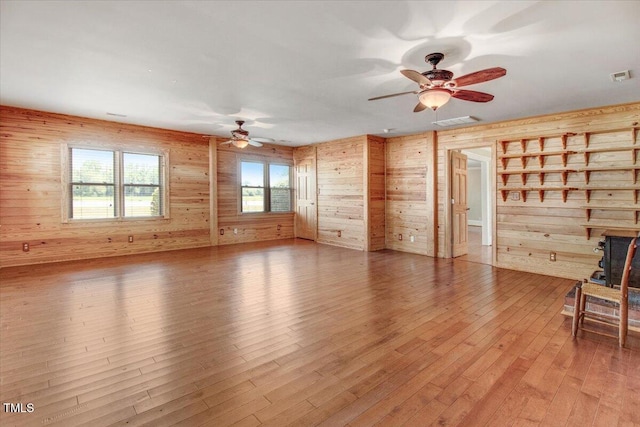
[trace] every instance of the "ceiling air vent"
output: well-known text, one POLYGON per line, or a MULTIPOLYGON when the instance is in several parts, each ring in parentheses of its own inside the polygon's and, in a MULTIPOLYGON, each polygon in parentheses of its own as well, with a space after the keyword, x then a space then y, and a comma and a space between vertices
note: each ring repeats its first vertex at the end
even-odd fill
POLYGON ((477 118, 470 116, 459 117, 455 118, 440 120, 432 123, 436 125, 443 127, 472 123, 479 121, 477 118))
POLYGON ((610 74, 610 77, 613 82, 619 82, 630 79, 630 74, 629 70, 625 70, 623 71, 622 71, 610 74))

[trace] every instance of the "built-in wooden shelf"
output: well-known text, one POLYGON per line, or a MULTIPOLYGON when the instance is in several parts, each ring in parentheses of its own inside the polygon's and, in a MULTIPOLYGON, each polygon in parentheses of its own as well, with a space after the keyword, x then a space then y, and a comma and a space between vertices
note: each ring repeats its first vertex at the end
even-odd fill
POLYGON ((579 171, 576 169, 556 169, 558 170, 550 169, 522 169, 518 170, 500 171, 501 178, 504 186, 506 186, 508 182, 509 176, 514 175, 520 175, 522 185, 526 185, 528 180, 528 175, 534 174, 538 175, 540 185, 544 185, 544 179, 546 174, 552 174, 556 173, 561 175, 563 185, 566 185, 568 176, 571 173, 576 173, 579 171))
MULTIPOLYGON (((499 190, 504 202, 509 198, 510 193, 515 192, 512 199, 526 201, 530 192, 537 192, 540 201, 544 201, 545 193, 551 191, 561 191, 563 203, 567 201, 568 194, 573 191, 584 192, 586 203, 583 207, 587 223, 582 225, 586 231, 587 239, 590 239, 592 229, 640 229, 640 208, 638 204, 640 189, 638 177, 640 169, 640 165, 637 159, 640 146, 637 142, 639 126, 599 130, 577 134, 569 132, 561 134, 501 140, 499 144, 503 152, 498 156, 502 168, 498 171, 503 185, 499 190), (616 138, 630 131, 631 143, 621 147, 599 146, 592 136, 602 134, 618 134, 611 137, 616 138), (593 210, 633 212, 633 219, 613 220, 601 220, 592 216, 593 210), (629 160, 619 161, 620 165, 612 161, 600 161, 590 165, 592 154, 630 152, 629 160), (621 196, 614 204, 591 203, 592 192, 608 192, 607 196, 621 196), (623 180, 620 185, 608 185, 606 172, 627 172, 631 175, 629 181, 623 180), (560 174, 563 186, 545 186, 545 177, 549 174, 560 174), (569 156, 582 154, 584 166, 567 168, 569 156), (567 186, 568 178, 573 173, 583 174, 584 185, 567 186), (545 151, 545 144, 551 137, 555 139, 557 149, 557 139, 561 140, 562 150, 545 151), (545 168, 545 161, 548 156, 561 156, 562 167, 556 164, 545 168), (522 168, 508 170, 510 159, 520 159, 522 168), (508 187, 511 175, 517 175, 521 185, 508 187), (520 144, 520 153, 508 153, 509 144, 520 144), (537 175, 540 187, 529 186, 530 175, 537 175), (599 182, 592 179, 592 173, 604 173, 605 180, 599 182), (620 199, 630 199, 620 195, 632 193, 630 205, 621 205, 620 199), (577 137, 571 140, 571 148, 567 149, 568 137, 577 137), (532 157, 537 159, 537 166, 529 164, 532 157), (583 147, 579 147, 580 141, 582 135, 583 147)), ((606 137, 603 145, 610 145, 611 138, 606 137)), ((578 159, 572 159, 573 164, 578 159)))
POLYGON ((635 145, 636 143, 636 138, 638 131, 638 127, 630 127, 632 128, 627 128, 609 129, 605 130, 588 132, 582 133, 584 140, 585 147, 588 148, 589 146, 591 136, 597 134, 612 133, 616 132, 627 131, 631 132, 631 136, 632 144, 635 145))
POLYGON ((585 166, 589 166, 590 156, 593 153, 604 153, 617 152, 630 151, 631 155, 631 160, 634 166, 636 165, 637 153, 640 149, 640 147, 636 146, 631 146, 627 147, 615 147, 609 148, 605 147, 601 148, 593 148, 577 149, 576 152, 584 155, 585 166))
POLYGON ((533 191, 537 192, 541 202, 544 201, 545 192, 552 191, 560 191, 562 195, 563 202, 566 202, 567 198, 569 192, 579 190, 575 187, 520 187, 518 188, 504 188, 500 190, 502 197, 503 201, 506 201, 510 192, 518 192, 523 202, 526 202, 527 198, 527 193, 533 191))
POLYGON ((640 206, 623 206, 607 205, 603 205, 589 204, 582 207, 585 211, 587 221, 590 221, 591 217, 591 210, 614 211, 626 211, 635 212, 634 221, 635 225, 639 223, 640 206))
POLYGON ((519 158, 523 169, 527 169, 527 159, 536 157, 538 159, 538 163, 540 168, 544 168, 545 158, 549 156, 561 156, 563 167, 566 167, 569 155, 579 153, 576 151, 571 151, 565 150, 561 151, 553 151, 543 152, 529 153, 507 154, 498 155, 503 169, 507 169, 509 159, 519 158))
POLYGON ((537 136, 533 137, 523 138, 508 140, 503 140, 499 141, 502 149, 502 153, 506 154, 508 144, 515 142, 519 142, 523 153, 527 153, 527 141, 537 140, 538 144, 539 151, 542 152, 544 151, 545 141, 551 138, 561 138, 562 146, 563 150, 566 150, 568 137, 578 135, 575 133, 564 133, 560 134, 545 136, 537 136))
POLYGON ((613 230, 632 230, 640 232, 640 224, 636 224, 635 226, 625 225, 613 225, 610 223, 604 223, 590 222, 582 225, 586 231, 586 237, 588 241, 591 236, 592 229, 613 230))
POLYGON ((577 188, 585 192, 585 196, 587 203, 590 201, 591 193, 593 191, 633 191, 634 203, 635 205, 638 201, 638 194, 640 191, 640 187, 632 187, 610 186, 601 186, 592 185, 588 186, 582 186, 577 188))
POLYGON ((638 170, 640 170, 640 165, 635 165, 633 166, 624 166, 602 167, 592 167, 578 168, 577 171, 584 173, 585 184, 589 184, 591 172, 601 172, 624 171, 630 171, 633 184, 637 184, 637 180, 638 170))

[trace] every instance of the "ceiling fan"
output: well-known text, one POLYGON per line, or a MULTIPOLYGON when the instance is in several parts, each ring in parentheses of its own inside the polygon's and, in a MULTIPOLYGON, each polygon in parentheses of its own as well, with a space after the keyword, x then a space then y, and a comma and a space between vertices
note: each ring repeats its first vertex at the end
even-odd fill
POLYGON ((229 144, 233 145, 239 148, 245 148, 248 144, 256 147, 261 147, 264 145, 262 143, 256 140, 258 138, 249 138, 249 132, 241 127, 245 122, 242 120, 236 120, 235 122, 238 126, 238 128, 231 131, 232 138, 220 145, 229 144))
POLYGON ((461 89, 459 87, 467 86, 495 79, 506 75, 506 69, 499 67, 490 68, 472 73, 453 79, 453 73, 447 70, 435 68, 444 57, 443 53, 432 53, 425 56, 425 61, 432 65, 432 69, 422 73, 412 70, 400 70, 403 75, 419 84, 419 90, 410 91, 370 98, 369 101, 376 100, 408 94, 417 94, 419 101, 413 112, 419 112, 427 108, 435 110, 448 102, 451 97, 467 101, 480 102, 490 102, 495 96, 486 93, 461 89))

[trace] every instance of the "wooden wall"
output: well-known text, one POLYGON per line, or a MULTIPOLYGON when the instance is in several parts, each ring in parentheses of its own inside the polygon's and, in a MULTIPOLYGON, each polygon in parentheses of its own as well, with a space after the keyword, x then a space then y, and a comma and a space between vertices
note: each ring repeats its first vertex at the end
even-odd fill
POLYGON ((640 122, 640 103, 634 103, 537 117, 506 122, 439 132, 437 161, 438 177, 438 208, 439 244, 438 257, 450 257, 450 231, 446 220, 449 216, 448 151, 490 145, 495 150, 496 206, 496 265, 505 268, 577 279, 596 269, 601 255, 593 252, 603 230, 610 227, 626 227, 640 229, 637 213, 638 203, 638 150, 640 146, 637 129, 640 122), (550 261, 550 252, 556 252, 557 262, 550 261))
POLYGON ((197 247, 210 245, 209 144, 198 135, 8 107, 0 107, 0 267, 9 266, 197 247), (141 148, 150 147, 170 150, 169 191, 170 219, 158 220, 87 223, 62 223, 61 145, 83 141, 141 148), (23 252, 22 243, 29 243, 30 251, 23 252), (130 235, 135 237, 133 243, 127 243, 130 235))
POLYGON ((434 166, 435 152, 435 132, 390 138, 386 139, 386 247, 395 250, 435 256, 436 250, 435 227, 435 170, 434 166), (413 235, 414 242, 410 241, 413 235))
POLYGON ((385 233, 386 229, 385 222, 385 205, 386 191, 385 184, 386 180, 385 167, 386 162, 385 149, 385 138, 367 135, 366 153, 365 160, 365 170, 364 177, 366 185, 365 195, 366 209, 367 214, 366 217, 367 224, 366 228, 367 238, 366 250, 371 251, 381 250, 385 248, 385 233))
POLYGON ((242 150, 230 145, 219 145, 228 138, 218 138, 217 161, 217 221, 217 237, 219 245, 278 239, 294 237, 294 213, 240 213, 239 202, 239 173, 238 169, 240 158, 250 158, 293 165, 293 148, 266 144, 259 148, 248 146, 242 150))
POLYGON ((365 250, 367 241, 365 223, 365 192, 364 169, 367 141, 366 136, 354 137, 326 142, 317 145, 317 164, 318 229, 317 242, 365 250))

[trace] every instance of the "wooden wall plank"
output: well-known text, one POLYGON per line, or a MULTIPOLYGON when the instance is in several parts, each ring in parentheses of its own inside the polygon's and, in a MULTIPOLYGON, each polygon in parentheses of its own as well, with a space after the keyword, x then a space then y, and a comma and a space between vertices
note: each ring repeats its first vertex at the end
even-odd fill
POLYGON ((178 249, 210 245, 209 223, 210 219, 208 144, 199 135, 2 106, 0 114, 0 267, 178 249), (166 150, 170 151, 169 191, 170 219, 158 220, 82 223, 62 223, 62 192, 61 149, 62 144, 83 141, 142 150, 166 150), (22 243, 30 243, 30 252, 22 252, 22 243), (128 242, 128 235, 135 237, 133 243, 128 242))
POLYGON ((367 250, 367 232, 365 224, 365 193, 366 189, 364 177, 365 169, 363 160, 366 153, 367 141, 366 135, 325 142, 317 145, 317 161, 318 233, 317 242, 363 250, 367 250))
POLYGON ((386 174, 385 167, 385 139, 371 135, 367 135, 367 173, 365 178, 367 183, 367 250, 372 251, 376 251, 385 248, 385 242, 386 238, 385 233, 386 228, 385 207, 385 178, 386 174))
POLYGON ((435 205, 434 179, 435 175, 434 165, 435 138, 433 132, 414 135, 390 138, 386 139, 386 247, 394 250, 417 253, 434 257, 436 248, 434 221, 435 205))
POLYGON ((274 162, 293 166, 293 148, 289 147, 266 144, 259 148, 251 146, 241 149, 228 145, 219 145, 228 138, 218 138, 217 145, 217 184, 218 212, 217 217, 218 223, 216 232, 218 244, 222 245, 290 238, 294 238, 294 213, 240 213, 239 173, 238 168, 240 159, 249 157, 269 162, 274 162))

